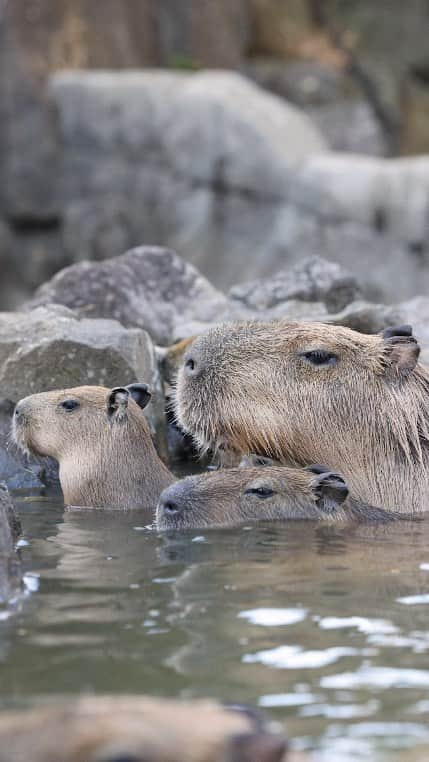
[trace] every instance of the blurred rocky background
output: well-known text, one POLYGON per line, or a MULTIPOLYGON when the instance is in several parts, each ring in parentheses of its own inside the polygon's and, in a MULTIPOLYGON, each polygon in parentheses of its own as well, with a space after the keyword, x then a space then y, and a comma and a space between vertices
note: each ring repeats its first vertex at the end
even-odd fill
POLYGON ((316 253, 350 268, 358 274, 366 297, 395 303, 425 292, 429 283, 429 156, 429 0, 419 0, 221 0, 0 0, 0 310, 15 309, 60 268, 85 260, 104 260, 142 243, 172 247, 224 293, 233 285, 269 276, 316 253))

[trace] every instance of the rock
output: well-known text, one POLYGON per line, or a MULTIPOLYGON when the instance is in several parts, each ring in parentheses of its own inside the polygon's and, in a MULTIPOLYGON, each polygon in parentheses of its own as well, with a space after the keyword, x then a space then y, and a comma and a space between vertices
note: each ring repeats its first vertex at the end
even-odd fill
POLYGON ((183 74, 162 72, 104 73, 64 73, 53 78, 51 91, 58 113, 64 150, 64 191, 68 212, 65 233, 69 256, 78 257, 77 251, 97 260, 112 254, 116 245, 143 240, 161 240, 194 264, 218 287, 265 277, 300 260, 310 251, 351 268, 361 277, 372 299, 395 301, 408 298, 419 288, 429 287, 429 246, 426 213, 429 195, 429 158, 393 160, 328 153, 324 141, 301 112, 279 99, 267 94, 236 74, 213 72, 183 74))
POLYGON ((335 151, 377 156, 384 156, 388 154, 389 148, 383 127, 373 109, 353 80, 347 67, 338 67, 314 60, 283 61, 279 59, 253 59, 245 64, 243 70, 247 75, 261 86, 300 107, 318 128, 331 149, 335 151))
POLYGON ((2 610, 18 593, 20 588, 21 578, 19 561, 14 548, 14 543, 18 536, 21 530, 19 519, 16 515, 12 501, 8 491, 5 485, 0 482, 0 614, 4 612, 2 610))
POLYGON ((230 290, 229 295, 232 300, 243 304, 247 307, 258 311, 267 310, 283 302, 291 300, 300 300, 306 302, 322 302, 331 313, 342 309, 361 296, 361 289, 356 277, 336 263, 328 262, 317 256, 312 256, 304 259, 289 269, 283 269, 271 278, 242 284, 234 287, 230 290))
POLYGON ((429 287, 429 228, 427 224, 427 211, 429 203, 429 156, 412 159, 389 160, 332 154, 311 158, 303 163, 290 194, 289 204, 302 209, 301 225, 295 229, 294 239, 291 239, 290 213, 280 220, 277 234, 284 239, 289 238, 289 247, 295 251, 316 247, 321 256, 332 259, 352 268, 370 290, 384 300, 396 302, 429 287))
POLYGON ((81 316, 116 319, 124 326, 144 328, 156 343, 162 345, 170 344, 181 336, 181 325, 197 320, 203 324, 222 319, 227 314, 228 304, 226 297, 214 288, 193 266, 187 263, 172 251, 155 247, 137 247, 119 257, 101 262, 83 262, 65 269, 56 275, 51 281, 39 288, 28 308, 53 303, 63 304, 77 311, 81 316))
POLYGON ((242 71, 260 86, 303 109, 324 105, 332 105, 345 97, 346 92, 350 93, 351 82, 338 67, 328 65, 315 60, 306 60, 298 59, 285 62, 279 58, 254 58, 244 62, 242 71))
POLYGON ((218 0, 216 4, 191 0, 173 3, 168 0, 149 0, 145 2, 104 0, 102 17, 90 0, 74 3, 64 0, 15 0, 1 5, 0 44, 0 152, 5 161, 2 167, 2 196, 8 216, 26 224, 59 220, 62 210, 58 179, 62 176, 58 170, 61 159, 57 139, 56 126, 46 96, 46 84, 49 74, 57 70, 104 68, 108 69, 137 68, 162 65, 183 68, 206 66, 233 67, 241 61, 248 40, 249 26, 246 0, 218 0))
POLYGON ((322 321, 340 325, 344 325, 358 331, 371 334, 381 332, 386 328, 394 325, 411 324, 413 328, 413 333, 420 345, 422 350, 420 357, 421 362, 429 365, 429 297, 419 296, 409 300, 393 305, 377 304, 360 301, 353 302, 340 312, 334 315, 322 317, 322 321))
POLYGON ((389 152, 389 145, 383 129, 370 104, 361 98, 343 98, 335 103, 327 105, 313 106, 306 108, 305 112, 313 121, 325 138, 329 146, 333 151, 372 156, 386 156, 389 152))
POLYGON ((371 334, 379 333, 389 326, 399 325, 409 321, 404 320, 399 304, 393 306, 382 304, 372 303, 358 300, 349 304, 346 308, 339 312, 322 318, 322 322, 328 322, 332 324, 345 326, 362 333, 371 334))
MULTIPOLYGON (((249 266, 259 275, 265 260, 258 255, 265 249, 268 230, 288 192, 297 164, 309 155, 326 149, 325 143, 310 121, 295 108, 266 93, 238 74, 212 71, 195 74, 144 71, 129 73, 61 73, 51 79, 51 95, 58 117, 64 159, 62 172, 65 213, 64 241, 67 252, 76 259, 81 251, 92 259, 110 256, 115 246, 130 242, 159 241, 175 249, 203 271, 217 285, 227 286, 249 274, 249 266)), ((272 272, 274 256, 267 260, 267 273, 272 272)))
POLYGON ((114 320, 80 318, 65 307, 51 305, 25 313, 0 313, 0 387, 4 396, 14 402, 32 393, 89 384, 112 387, 145 380, 153 390, 153 400, 147 409, 149 422, 161 453, 165 457, 164 437, 165 433, 163 396, 154 347, 147 333, 139 329, 127 329, 114 320))

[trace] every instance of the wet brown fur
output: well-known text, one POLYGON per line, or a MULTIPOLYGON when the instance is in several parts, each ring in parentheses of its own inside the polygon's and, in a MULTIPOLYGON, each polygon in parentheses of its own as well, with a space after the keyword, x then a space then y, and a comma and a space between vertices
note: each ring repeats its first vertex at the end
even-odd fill
POLYGON ((302 520, 324 521, 330 523, 386 522, 398 519, 400 515, 358 501, 347 495, 348 491, 342 478, 333 473, 316 474, 304 468, 290 468, 283 466, 261 466, 227 469, 188 477, 167 488, 162 494, 157 509, 157 526, 160 530, 212 527, 222 527, 240 524, 247 521, 302 520), (172 502, 181 509, 177 515, 169 516, 163 509, 163 504, 172 502), (261 497, 250 490, 266 489, 274 494, 261 497))
POLYGON ((110 390, 103 387, 85 386, 31 395, 18 403, 25 406, 25 415, 21 423, 14 423, 14 436, 17 444, 25 450, 41 456, 50 456, 58 460, 60 468, 60 480, 65 502, 73 505, 127 509, 145 507, 154 508, 162 490, 175 480, 157 455, 143 411, 130 396, 127 406, 109 419, 107 412, 107 402, 110 390), (66 412, 60 406, 61 401, 73 398, 81 404, 77 410, 66 412))
POLYGON ((288 754, 284 757, 286 744, 284 737, 270 729, 260 717, 254 718, 245 712, 226 708, 211 700, 179 701, 126 696, 110 697, 83 697, 74 701, 58 701, 55 706, 40 707, 26 712, 4 712, 0 717, 0 762, 88 762, 111 762, 128 759, 138 762, 261 762, 293 762, 288 754))
POLYGON ((405 338, 393 343, 378 335, 364 335, 347 328, 322 324, 304 324, 281 321, 277 323, 235 323, 215 328, 195 341, 185 357, 192 355, 203 369, 200 375, 188 378, 183 367, 179 373, 176 395, 176 412, 179 425, 193 435, 201 450, 222 448, 239 453, 259 452, 291 465, 306 465, 312 462, 324 463, 344 476, 353 495, 364 502, 403 512, 422 511, 429 509, 429 372, 417 363, 418 346, 405 338), (323 348, 338 355, 338 364, 328 367, 313 367, 301 357, 300 353, 323 348))

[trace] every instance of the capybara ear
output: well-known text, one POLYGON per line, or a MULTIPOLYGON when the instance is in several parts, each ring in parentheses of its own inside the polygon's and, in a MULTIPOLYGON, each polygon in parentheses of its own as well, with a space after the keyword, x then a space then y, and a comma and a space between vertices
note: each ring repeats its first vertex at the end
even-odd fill
POLYGON ((148 385, 144 383, 136 383, 127 385, 126 389, 130 394, 133 399, 139 406, 142 410, 146 407, 150 400, 152 395, 148 385))
POLYGON ((317 475, 321 474, 332 473, 331 469, 327 466, 320 464, 312 464, 310 465, 305 467, 304 470, 308 471, 317 475))
POLYGON ((390 327, 385 329, 382 334, 385 340, 389 339, 393 337, 412 337, 412 326, 408 324, 398 326, 390 327))
POLYGON ((115 387, 107 394, 107 413, 108 417, 111 421, 116 420, 123 421, 126 415, 130 393, 126 387, 115 387))
POLYGON ((249 454, 242 457, 239 463, 238 468, 244 468, 260 466, 273 466, 278 464, 278 462, 268 457, 262 456, 255 454, 249 454))
POLYGON ((288 745, 286 738, 283 736, 261 731, 253 733, 238 735, 232 738, 229 746, 227 758, 228 762, 280 762, 284 759, 288 745))
MULTIPOLYGON (((315 471, 316 477, 313 482, 313 489, 315 494, 316 502, 319 508, 327 513, 331 513, 337 510, 347 497, 349 493, 348 488, 343 478, 338 474, 331 471, 325 471, 319 472, 315 471)), ((319 466, 315 466, 315 468, 324 468, 319 466)))
POLYGON ((390 365, 400 373, 409 373, 416 367, 420 353, 420 347, 416 339, 412 334, 412 327, 409 325, 400 325, 402 326, 388 328, 383 331, 382 335, 385 346, 385 353, 389 360, 390 365))

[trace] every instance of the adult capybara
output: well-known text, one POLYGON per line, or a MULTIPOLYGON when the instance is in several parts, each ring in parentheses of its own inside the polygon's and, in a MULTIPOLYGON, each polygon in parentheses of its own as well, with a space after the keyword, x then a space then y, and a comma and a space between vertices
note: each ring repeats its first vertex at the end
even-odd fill
POLYGON ((334 522, 385 522, 399 519, 402 515, 362 503, 351 497, 344 479, 324 466, 313 465, 306 468, 289 468, 285 466, 263 466, 232 468, 188 477, 166 488, 161 495, 157 508, 156 519, 157 528, 161 530, 172 529, 225 527, 251 521, 294 520, 306 520, 334 522))
POLYGON ((429 371, 418 363, 419 347, 408 326, 387 330, 381 335, 364 335, 347 328, 329 325, 280 321, 276 323, 249 322, 223 325, 199 337, 188 350, 179 374, 176 395, 176 412, 179 425, 194 436, 200 448, 226 449, 241 453, 255 452, 276 458, 287 464, 304 466, 314 462, 322 462, 345 477, 353 495, 364 502, 403 512, 423 511, 429 508, 429 371))
POLYGON ((40 456, 50 456, 59 461, 60 480, 65 502, 74 505, 126 509, 147 507, 154 508, 160 494, 174 479, 157 455, 143 411, 152 396, 146 384, 132 384, 128 386, 110 389, 94 386, 87 386, 32 395, 20 401, 14 410, 13 432, 16 443, 23 449, 40 456))
POLYGON ((56 702, 55 706, 46 706, 21 712, 3 712, 0 717, 0 762, 98 762, 192 762, 292 762, 294 755, 289 756, 284 736, 265 722, 257 713, 244 707, 227 707, 210 700, 178 701, 129 696, 107 697, 103 696, 56 702))

